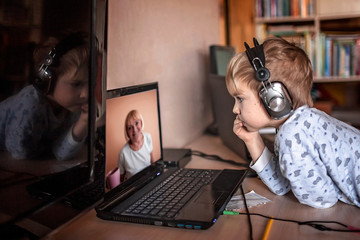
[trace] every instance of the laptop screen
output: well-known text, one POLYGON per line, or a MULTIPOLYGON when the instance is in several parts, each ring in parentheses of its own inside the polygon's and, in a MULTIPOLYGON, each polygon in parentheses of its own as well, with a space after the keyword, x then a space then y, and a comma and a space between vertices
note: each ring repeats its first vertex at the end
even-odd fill
POLYGON ((150 150, 154 163, 162 158, 162 151, 161 130, 158 87, 158 83, 148 83, 150 84, 139 85, 108 90, 106 102, 106 133, 105 137, 106 145, 106 172, 108 176, 116 171, 120 171, 125 178, 129 178, 136 173, 140 171, 150 164, 151 157, 147 156, 150 150), (140 120, 141 124, 140 131, 142 134, 142 139, 138 146, 129 134, 132 135, 131 130, 136 127, 128 122, 132 119, 140 120), (120 155, 122 155, 122 160, 119 161, 120 155))

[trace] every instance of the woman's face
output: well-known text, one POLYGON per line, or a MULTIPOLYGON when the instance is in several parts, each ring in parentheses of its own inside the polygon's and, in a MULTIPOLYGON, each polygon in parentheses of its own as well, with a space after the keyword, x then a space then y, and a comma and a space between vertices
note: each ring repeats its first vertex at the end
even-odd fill
POLYGON ((64 74, 57 79, 54 91, 50 96, 53 100, 63 107, 67 109, 72 112, 77 112, 82 109, 87 108, 88 100, 88 89, 89 78, 88 69, 86 65, 79 67, 77 73, 75 67, 71 68, 64 74))
POLYGON ((140 119, 130 118, 127 124, 127 131, 128 137, 129 137, 131 142, 135 142, 141 139, 142 133, 142 123, 140 119))

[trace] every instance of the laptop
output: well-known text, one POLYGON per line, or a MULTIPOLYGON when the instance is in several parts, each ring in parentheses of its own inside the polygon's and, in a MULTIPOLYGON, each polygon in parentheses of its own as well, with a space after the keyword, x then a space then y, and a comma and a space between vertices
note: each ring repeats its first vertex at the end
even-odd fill
MULTIPOLYGON (((226 205, 246 176, 247 170, 236 170, 226 169, 222 170, 200 169, 191 169, 185 168, 180 164, 171 164, 175 162, 181 162, 181 159, 170 159, 175 155, 167 154, 164 158, 161 137, 161 127, 159 103, 159 93, 158 82, 126 87, 107 91, 106 110, 106 145, 106 172, 113 172, 116 168, 120 150, 125 143, 124 132, 124 125, 126 116, 129 111, 136 109, 141 113, 144 121, 144 127, 143 131, 149 133, 152 139, 154 157, 157 161, 141 170, 115 187, 107 191, 102 202, 95 208, 98 218, 105 220, 191 229, 207 229, 215 223, 224 210, 226 205)), ((184 149, 176 154, 176 158, 188 158, 192 151, 184 149)))

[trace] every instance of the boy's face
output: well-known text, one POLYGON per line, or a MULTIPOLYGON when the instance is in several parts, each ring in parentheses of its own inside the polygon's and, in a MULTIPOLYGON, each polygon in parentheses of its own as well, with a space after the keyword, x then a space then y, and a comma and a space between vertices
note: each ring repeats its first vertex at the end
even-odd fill
POLYGON ((88 69, 86 65, 79 67, 78 73, 75 67, 70 69, 64 74, 57 79, 55 87, 51 97, 56 102, 63 107, 67 109, 72 112, 77 112, 81 110, 87 110, 88 98, 88 87, 89 79, 88 69))
POLYGON ((243 124, 241 124, 243 128, 250 132, 254 132, 259 130, 270 125, 272 119, 268 115, 261 102, 259 98, 258 93, 248 87, 247 84, 239 82, 237 87, 239 90, 236 96, 234 96, 235 100, 235 105, 234 103, 233 111, 237 116, 237 120, 238 120, 243 124))

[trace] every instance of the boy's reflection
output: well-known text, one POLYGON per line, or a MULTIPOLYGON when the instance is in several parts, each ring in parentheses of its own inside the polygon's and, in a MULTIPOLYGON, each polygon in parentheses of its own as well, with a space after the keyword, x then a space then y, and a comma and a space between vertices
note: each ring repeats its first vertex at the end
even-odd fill
POLYGON ((125 138, 127 141, 126 143, 120 151, 118 164, 120 171, 121 177, 121 181, 129 178, 149 165, 154 162, 152 139, 150 133, 143 132, 144 126, 144 122, 142 117, 140 113, 136 110, 131 110, 128 114, 125 120, 125 138))
POLYGON ((79 152, 87 135, 88 113, 88 80, 89 48, 88 37, 82 33, 72 33, 60 41, 55 38, 50 38, 34 51, 34 62, 36 78, 33 84, 25 87, 17 94, 0 103, 0 150, 8 150, 15 159, 35 158, 52 154, 56 159, 61 160, 69 159, 79 152))

